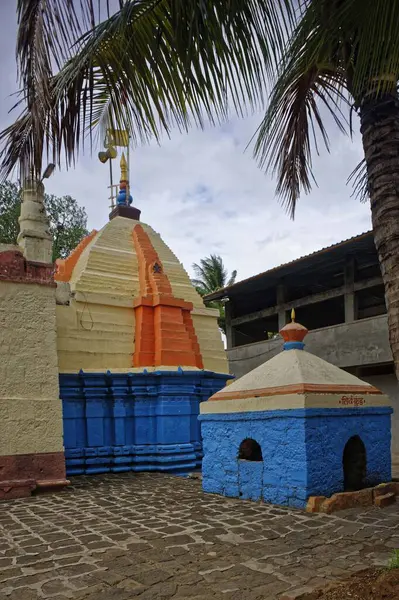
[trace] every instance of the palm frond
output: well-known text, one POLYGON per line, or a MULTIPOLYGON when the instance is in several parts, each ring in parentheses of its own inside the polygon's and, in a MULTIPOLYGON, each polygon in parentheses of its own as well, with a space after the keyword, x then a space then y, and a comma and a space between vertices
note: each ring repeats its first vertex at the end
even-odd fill
POLYGON ((14 167, 19 161, 21 172, 28 173, 33 169, 32 163, 27 164, 24 162, 26 156, 31 156, 35 159, 40 157, 40 165, 41 163, 42 147, 41 143, 43 138, 39 141, 33 133, 32 120, 32 114, 25 110, 15 122, 0 133, 0 143, 2 147, 0 157, 2 164, 3 173, 5 174, 4 179, 11 173, 14 167))
POLYGON ((397 25, 399 18, 399 3, 395 0, 313 0, 307 6, 307 17, 312 18, 314 23, 322 24, 324 43, 332 47, 339 41, 342 52, 343 65, 349 76, 349 88, 358 105, 367 97, 396 90, 396 85, 399 78, 399 29, 397 25))
POLYGON ((78 38, 89 28, 93 28, 95 24, 95 0, 81 0, 77 2, 73 0, 17 0, 17 16, 19 24, 17 36, 17 53, 20 79, 24 88, 30 93, 29 87, 35 82, 46 85, 46 81, 53 73, 52 63, 54 62, 58 71, 71 55, 71 48, 78 38))
POLYGON ((266 115, 257 132, 254 153, 259 165, 277 174, 278 180, 276 192, 293 217, 295 213, 296 204, 302 189, 307 193, 315 180, 312 171, 312 149, 318 150, 317 130, 328 151, 329 139, 321 108, 326 109, 339 129, 344 133, 348 128, 348 122, 341 108, 342 103, 347 103, 345 75, 340 65, 336 49, 324 44, 321 27, 315 27, 312 15, 304 17, 287 51, 287 56, 281 74, 276 81, 266 115))
MULTIPOLYGON (((276 81, 268 111, 259 129, 254 153, 261 166, 265 166, 278 174, 277 192, 293 216, 301 190, 309 192, 314 181, 312 170, 312 150, 318 152, 318 136, 329 150, 329 142, 325 117, 321 109, 323 105, 341 131, 352 130, 352 113, 371 98, 388 93, 396 93, 399 76, 399 29, 394 25, 399 19, 399 3, 395 0, 305 0, 300 22, 287 48, 281 74, 276 81), (342 102, 348 104, 351 95, 354 100, 349 110, 349 126, 341 110, 342 102)), ((361 164, 348 179, 354 181, 355 195, 364 201, 368 195, 367 178, 361 164)))
POLYGON ((228 287, 234 284, 237 276, 237 270, 233 270, 229 279, 227 283, 227 287, 228 287))
POLYGON ((28 172, 33 172, 39 175, 41 170, 43 149, 46 143, 44 124, 50 117, 53 110, 52 89, 53 64, 59 70, 70 55, 70 49, 80 35, 89 27, 94 27, 94 0, 82 0, 78 3, 71 0, 18 0, 17 5, 18 28, 17 41, 18 77, 24 93, 24 99, 30 115, 24 114, 30 122, 28 135, 26 126, 21 129, 20 123, 10 131, 10 139, 3 135, 7 141, 15 143, 18 153, 14 150, 8 152, 8 163, 14 154, 21 159, 23 168, 28 168, 28 172), (75 10, 79 4, 79 11, 75 10))
MULTIPOLYGON (((245 106, 252 108, 263 104, 266 80, 284 49, 285 30, 292 18, 292 0, 133 0, 123 3, 120 9, 108 19, 95 25, 94 0, 19 0, 18 54, 21 68, 21 80, 25 89, 29 88, 26 98, 31 118, 30 142, 26 144, 17 139, 18 153, 11 154, 24 164, 32 164, 37 172, 42 159, 36 136, 50 145, 51 160, 59 165, 63 152, 68 166, 75 161, 80 145, 88 134, 91 143, 95 129, 118 126, 128 128, 135 143, 146 141, 153 136, 158 140, 162 132, 169 133, 171 126, 185 131, 192 123, 202 126, 205 121, 221 121, 227 116, 229 95, 237 112, 242 115, 245 106), (51 62, 61 67, 66 59, 66 65, 52 78, 51 62), (78 7, 82 5, 84 9, 81 24, 78 7)), ((13 165, 10 154, 2 169, 2 176, 6 177, 13 165)), ((12 134, 15 142, 19 130, 13 129, 12 134)), ((12 141, 3 132, 3 143, 12 141)))
POLYGON ((367 166, 364 158, 356 167, 348 177, 347 184, 352 183, 353 187, 353 191, 352 196, 353 196, 360 200, 360 202, 364 203, 369 200, 369 193, 367 171, 367 166))

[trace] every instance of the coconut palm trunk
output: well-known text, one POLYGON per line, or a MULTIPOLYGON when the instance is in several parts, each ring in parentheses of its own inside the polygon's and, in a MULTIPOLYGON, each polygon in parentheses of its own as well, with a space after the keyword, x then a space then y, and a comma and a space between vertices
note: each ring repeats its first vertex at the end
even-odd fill
POLYGON ((375 243, 379 258, 385 289, 390 343, 397 377, 399 380, 399 167, 399 98, 396 91, 370 100, 363 103, 360 109, 361 131, 366 162, 368 183, 375 243))

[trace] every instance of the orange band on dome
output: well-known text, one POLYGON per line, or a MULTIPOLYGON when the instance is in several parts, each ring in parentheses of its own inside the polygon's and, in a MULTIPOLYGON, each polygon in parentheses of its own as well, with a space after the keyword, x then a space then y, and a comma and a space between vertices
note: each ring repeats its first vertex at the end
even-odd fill
POLYGON ((221 392, 216 393, 209 399, 210 401, 227 400, 236 400, 249 398, 264 397, 289 394, 303 394, 307 393, 316 394, 360 394, 371 395, 382 394, 382 392, 373 386, 352 385, 316 384, 291 384, 293 385, 280 386, 268 388, 262 388, 250 390, 221 392))
POLYGON ((72 252, 66 259, 56 259, 56 272, 54 276, 55 281, 64 282, 69 282, 71 278, 74 269, 81 255, 84 250, 95 236, 98 233, 97 230, 92 230, 90 234, 83 238, 76 248, 72 252))

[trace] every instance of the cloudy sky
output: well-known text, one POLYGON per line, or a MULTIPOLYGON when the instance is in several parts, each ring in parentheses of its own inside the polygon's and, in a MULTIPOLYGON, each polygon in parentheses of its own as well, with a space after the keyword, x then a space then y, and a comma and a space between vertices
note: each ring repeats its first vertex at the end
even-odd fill
MULTIPOLYGON (((176 132, 159 147, 155 144, 135 149, 131 160, 131 184, 134 204, 142 210, 142 219, 159 232, 190 273, 192 263, 211 253, 220 254, 230 270, 237 269, 239 280, 370 229, 370 214, 368 206, 351 197, 352 189, 346 185, 347 178, 362 156, 360 137, 356 136, 353 141, 333 130, 330 135, 332 148, 330 155, 325 152, 314 160, 314 169, 318 185, 310 195, 301 197, 295 221, 291 221, 274 196, 275 180, 260 171, 246 146, 262 117, 258 114, 244 120, 234 119, 222 127, 191 131, 184 136, 176 132)), ((94 148, 92 157, 87 150, 74 170, 56 172, 46 184, 46 191, 60 196, 70 194, 87 210, 89 228, 101 228, 108 220, 108 168, 97 160, 98 148, 94 148)), ((0 129, 4 128, 14 117, 7 113, 14 100, 8 96, 16 89, 15 41, 16 37, 16 0, 0 0, 0 129)))

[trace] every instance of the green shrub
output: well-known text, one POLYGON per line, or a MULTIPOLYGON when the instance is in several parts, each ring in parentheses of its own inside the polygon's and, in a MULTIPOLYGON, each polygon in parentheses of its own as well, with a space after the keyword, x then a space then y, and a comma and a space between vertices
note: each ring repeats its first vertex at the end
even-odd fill
POLYGON ((394 549, 391 557, 388 564, 388 569, 390 570, 399 568, 399 549, 394 549))

